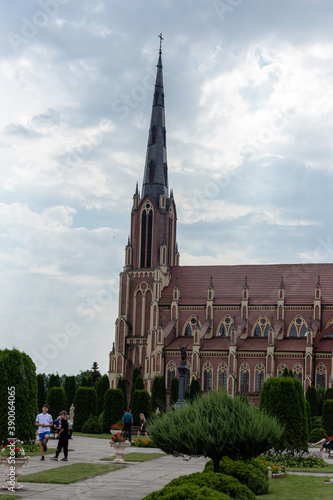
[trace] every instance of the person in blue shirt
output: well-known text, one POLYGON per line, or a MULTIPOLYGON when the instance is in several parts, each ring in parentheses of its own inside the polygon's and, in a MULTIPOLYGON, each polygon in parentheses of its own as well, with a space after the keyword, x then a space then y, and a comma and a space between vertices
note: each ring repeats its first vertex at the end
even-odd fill
POLYGON ((132 409, 128 408, 127 413, 126 412, 122 418, 122 419, 124 423, 124 434, 127 435, 130 442, 131 444, 131 429, 133 422, 133 415, 131 414, 131 410, 132 409))

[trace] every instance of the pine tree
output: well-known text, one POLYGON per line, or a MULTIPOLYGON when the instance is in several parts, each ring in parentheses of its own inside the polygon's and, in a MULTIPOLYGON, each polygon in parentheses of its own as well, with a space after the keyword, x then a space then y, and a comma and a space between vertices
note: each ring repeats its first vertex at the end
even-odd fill
POLYGON ((166 412, 166 390, 165 377, 156 375, 153 380, 152 390, 151 395, 151 412, 155 413, 158 407, 161 412, 166 412))
POLYGON ((169 407, 170 407, 176 403, 178 399, 178 394, 179 382, 177 377, 172 378, 170 393, 170 398, 169 407))
POLYGON ((306 393, 306 399, 308 402, 310 406, 311 416, 316 416, 319 414, 318 413, 317 392, 314 386, 308 386, 306 393))
POLYGON ((66 394, 67 406, 67 410, 66 410, 68 413, 71 406, 74 402, 75 394, 77 388, 76 383, 75 376, 68 376, 65 378, 64 385, 64 389, 66 394))
POLYGON ((105 374, 97 383, 95 388, 97 396, 97 415, 100 416, 100 415, 103 411, 104 402, 104 398, 107 391, 110 387, 109 377, 105 374))
POLYGON ((141 377, 141 367, 138 367, 134 368, 132 377, 131 394, 131 400, 130 407, 132 403, 132 400, 133 394, 135 390, 135 386, 136 380, 140 375, 141 377))
POLYGON ((93 362, 93 364, 91 370, 91 375, 93 386, 95 387, 97 382, 101 379, 101 374, 99 370, 99 368, 97 362, 93 362))
POLYGON ((118 380, 117 388, 121 390, 123 390, 122 391, 124 395, 124 399, 126 408, 128 407, 127 400, 127 386, 126 379, 122 377, 121 376, 118 380))

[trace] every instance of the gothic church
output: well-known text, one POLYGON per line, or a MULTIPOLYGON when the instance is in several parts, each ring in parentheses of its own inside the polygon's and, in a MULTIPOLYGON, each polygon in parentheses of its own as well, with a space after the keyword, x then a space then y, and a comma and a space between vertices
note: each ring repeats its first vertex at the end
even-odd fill
POLYGON ((117 387, 118 377, 125 377, 129 392, 134 368, 140 366, 146 389, 150 392, 155 374, 165 376, 168 393, 181 358, 180 347, 186 345, 188 366, 186 383, 188 388, 193 377, 200 381, 202 392, 224 387, 230 395, 246 394, 249 400, 258 405, 263 384, 268 377, 281 376, 286 366, 301 381, 305 391, 309 385, 328 387, 333 386, 333 264, 181 266, 176 239, 177 215, 173 192, 169 191, 166 140, 162 55, 160 46, 141 196, 137 186, 133 199, 130 236, 125 251, 125 263, 119 282, 119 310, 116 322, 115 341, 109 360, 109 376, 111 389, 117 387))

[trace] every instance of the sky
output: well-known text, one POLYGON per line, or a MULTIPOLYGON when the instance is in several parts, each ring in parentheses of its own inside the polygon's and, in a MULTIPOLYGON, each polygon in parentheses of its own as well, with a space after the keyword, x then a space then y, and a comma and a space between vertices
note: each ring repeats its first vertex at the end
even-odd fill
POLYGON ((137 181, 141 190, 159 44, 158 33, 163 33, 162 53, 164 80, 169 178, 177 208, 178 224, 177 238, 181 265, 215 265, 317 262, 333 262, 332 205, 333 166, 332 159, 333 93, 333 3, 329 0, 140 0, 15 0, 0 3, 0 151, 0 349, 16 348, 31 355, 39 373, 75 374, 90 368, 96 360, 103 375, 108 369, 108 356, 113 344, 118 305, 118 283, 129 233, 131 204, 137 181))

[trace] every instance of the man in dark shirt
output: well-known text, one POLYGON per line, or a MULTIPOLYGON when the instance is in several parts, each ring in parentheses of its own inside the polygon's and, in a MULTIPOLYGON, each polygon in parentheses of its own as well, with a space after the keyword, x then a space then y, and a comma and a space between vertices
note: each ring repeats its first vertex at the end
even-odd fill
POLYGON ((60 412, 61 422, 61 428, 58 435, 59 438, 55 457, 50 458, 53 460, 58 461, 58 457, 62 449, 63 449, 64 457, 61 461, 68 461, 68 457, 67 459, 68 453, 68 422, 66 418, 66 411, 62 411, 60 412))
POLYGON ((131 444, 131 429, 133 422, 133 416, 131 413, 130 407, 121 419, 124 421, 124 435, 127 436, 131 444))

